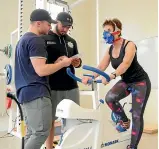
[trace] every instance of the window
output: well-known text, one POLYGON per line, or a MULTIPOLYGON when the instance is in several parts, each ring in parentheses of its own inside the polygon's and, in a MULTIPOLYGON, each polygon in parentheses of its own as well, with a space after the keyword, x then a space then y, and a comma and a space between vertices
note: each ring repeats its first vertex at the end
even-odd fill
POLYGON ((60 4, 62 5, 58 4, 60 3, 57 4, 49 2, 47 1, 49 0, 36 0, 36 9, 40 9, 38 8, 43 9, 45 9, 50 12, 53 19, 55 19, 56 15, 60 12, 68 10, 66 8, 69 6, 65 5, 60 4))
MULTIPOLYGON (((68 8, 66 4, 66 6, 64 5, 57 4, 51 3, 47 3, 47 12, 48 10, 51 14, 52 19, 56 19, 56 17, 58 14, 59 13, 64 11, 68 11, 68 8)), ((52 28, 56 27, 55 26, 55 24, 52 24, 52 28)), ((71 31, 71 30, 71 28, 68 32, 69 36, 71 31)))
MULTIPOLYGON (((40 9, 45 9, 50 12, 52 19, 56 19, 57 14, 64 11, 68 12, 69 10, 69 8, 66 2, 65 1, 57 2, 58 1, 53 2, 52 0, 36 0, 36 9, 42 8, 40 9)), ((54 28, 55 24, 52 24, 52 28, 54 28)), ((70 34, 70 31, 67 33, 70 34)))
POLYGON ((65 9, 61 6, 57 6, 59 5, 47 3, 47 9, 51 14, 52 19, 56 19, 57 14, 63 11, 65 9))
POLYGON ((36 9, 46 9, 44 8, 45 4, 44 6, 44 0, 36 0, 36 9))

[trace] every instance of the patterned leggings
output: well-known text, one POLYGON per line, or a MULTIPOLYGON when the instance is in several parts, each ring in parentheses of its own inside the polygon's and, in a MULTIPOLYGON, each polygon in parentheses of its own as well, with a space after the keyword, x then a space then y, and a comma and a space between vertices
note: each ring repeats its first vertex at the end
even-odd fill
POLYGON ((124 98, 130 94, 130 92, 127 88, 131 88, 132 100, 132 125, 131 144, 129 145, 133 146, 134 149, 137 149, 137 147, 141 138, 143 131, 144 122, 143 120, 143 116, 147 101, 148 100, 151 89, 151 83, 148 77, 147 78, 147 79, 140 82, 132 83, 126 83, 121 80, 114 85, 111 90, 107 93, 106 98, 105 97, 106 102, 112 111, 121 117, 121 120, 126 121, 128 121, 128 119, 119 101, 124 98))

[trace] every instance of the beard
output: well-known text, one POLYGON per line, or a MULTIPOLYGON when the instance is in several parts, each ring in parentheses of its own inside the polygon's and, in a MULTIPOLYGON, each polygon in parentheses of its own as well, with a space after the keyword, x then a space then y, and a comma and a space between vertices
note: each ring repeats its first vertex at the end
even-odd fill
POLYGON ((60 35, 65 35, 67 33, 65 32, 60 32, 57 25, 56 26, 56 32, 60 35))

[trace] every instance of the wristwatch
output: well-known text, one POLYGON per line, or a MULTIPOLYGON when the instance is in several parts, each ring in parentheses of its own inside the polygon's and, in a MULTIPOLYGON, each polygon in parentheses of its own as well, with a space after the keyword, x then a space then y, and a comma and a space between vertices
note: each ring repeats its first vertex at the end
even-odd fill
POLYGON ((114 80, 115 78, 116 80, 116 74, 114 71, 113 73, 110 73, 115 76, 114 80))

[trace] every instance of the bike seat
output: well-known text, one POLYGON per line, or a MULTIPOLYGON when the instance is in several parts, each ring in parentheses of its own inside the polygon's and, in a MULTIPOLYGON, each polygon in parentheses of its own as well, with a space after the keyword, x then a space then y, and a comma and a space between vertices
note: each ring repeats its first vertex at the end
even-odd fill
POLYGON ((83 108, 78 105, 73 101, 68 99, 64 99, 57 105, 56 112, 56 117, 70 119, 90 119, 99 120, 100 116, 99 110, 89 109, 83 108))

